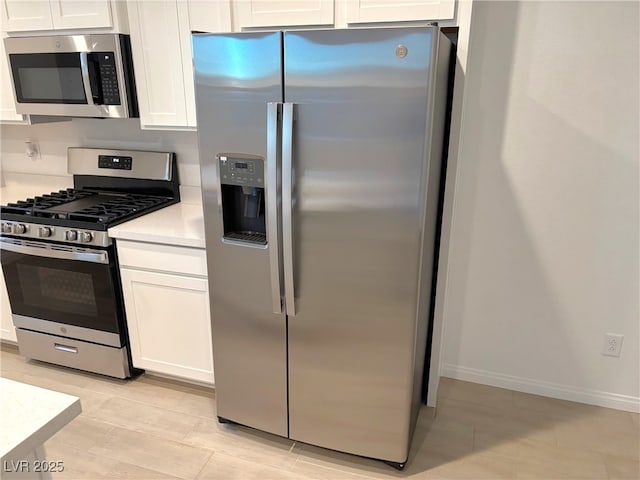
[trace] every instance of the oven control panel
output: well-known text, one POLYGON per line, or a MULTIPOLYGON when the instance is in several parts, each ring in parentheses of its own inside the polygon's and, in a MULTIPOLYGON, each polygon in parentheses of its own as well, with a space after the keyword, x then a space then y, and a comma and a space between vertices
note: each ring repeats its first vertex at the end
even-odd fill
POLYGON ((0 226, 0 231, 3 235, 27 238, 70 243, 86 246, 100 246, 104 247, 108 246, 112 243, 106 231, 97 231, 76 229, 65 227, 17 222, 3 221, 0 226))
POLYGON ((133 160, 131 156, 98 155, 98 168, 103 169, 132 170, 132 166, 133 160))

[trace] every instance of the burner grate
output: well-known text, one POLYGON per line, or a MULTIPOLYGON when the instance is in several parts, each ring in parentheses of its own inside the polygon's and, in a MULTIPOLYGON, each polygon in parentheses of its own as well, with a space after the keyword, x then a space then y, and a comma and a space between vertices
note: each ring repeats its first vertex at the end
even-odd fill
POLYGON ((94 194, 93 192, 78 190, 71 188, 60 191, 10 203, 0 208, 0 213, 19 214, 33 216, 41 216, 42 211, 50 208, 59 206, 69 202, 85 198, 94 194))
POLYGON ((101 225, 105 228, 113 223, 122 221, 146 212, 176 201, 171 197, 88 190, 76 190, 72 188, 11 203, 0 207, 0 214, 27 217, 24 219, 38 217, 44 219, 54 219, 66 222, 80 222, 93 225, 101 225), (65 204, 69 204, 68 209, 65 204))
POLYGON ((104 202, 69 213, 68 217, 70 220, 91 221, 101 223, 107 223, 115 220, 119 220, 144 211, 171 201, 171 199, 164 197, 142 197, 134 195, 122 195, 104 202))

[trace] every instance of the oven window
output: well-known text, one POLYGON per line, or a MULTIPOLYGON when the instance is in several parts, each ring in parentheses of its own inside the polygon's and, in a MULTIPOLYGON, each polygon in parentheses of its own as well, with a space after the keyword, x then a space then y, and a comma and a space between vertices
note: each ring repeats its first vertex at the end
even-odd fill
POLYGON ((9 55, 18 103, 87 104, 79 53, 47 53, 45 54, 13 54, 9 55))
MULTIPOLYGON (((36 255, 26 253, 2 250, 1 261, 12 314, 113 333, 120 333, 124 324, 124 313, 116 261, 106 264, 36 255)), ((111 248, 108 253, 112 260, 115 255, 111 248)))
POLYGON ((92 276, 88 273, 72 272, 57 269, 27 265, 18 265, 18 276, 20 280, 25 305, 35 306, 48 305, 49 308, 62 313, 69 313, 77 315, 93 316, 97 315, 97 308, 92 276))

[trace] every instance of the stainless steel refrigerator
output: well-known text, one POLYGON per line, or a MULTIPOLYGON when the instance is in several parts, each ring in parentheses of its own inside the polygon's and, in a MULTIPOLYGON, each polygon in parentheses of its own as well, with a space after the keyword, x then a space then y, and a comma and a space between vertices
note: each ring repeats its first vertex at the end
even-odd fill
POLYGON ((193 45, 198 131, 211 306, 217 410, 220 421, 230 421, 314 445, 386 461, 400 468, 406 461, 418 412, 427 332, 445 112, 450 43, 435 27, 269 32, 230 34, 193 34, 193 45))

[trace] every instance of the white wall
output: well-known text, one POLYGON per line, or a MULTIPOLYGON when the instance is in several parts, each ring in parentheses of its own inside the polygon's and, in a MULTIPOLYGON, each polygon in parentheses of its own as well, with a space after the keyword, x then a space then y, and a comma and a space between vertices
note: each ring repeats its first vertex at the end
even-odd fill
POLYGON ((0 130, 0 139, 1 165, 3 172, 47 174, 52 175, 67 175, 66 158, 66 149, 73 146, 124 149, 132 149, 176 152, 178 161, 180 184, 200 187, 197 141, 196 132, 177 132, 140 130, 138 119, 73 119, 72 121, 34 125, 1 125, 0 130), (31 160, 25 156, 25 141, 38 141, 41 152, 41 159, 31 160))
POLYGON ((439 280, 446 285, 443 313, 444 330, 441 357, 443 375, 525 391, 631 410, 640 410, 639 287, 639 72, 639 4, 635 2, 474 2, 473 6, 459 155, 454 161, 455 190, 447 269, 439 280), (601 356, 605 332, 625 334, 621 358, 601 356))

